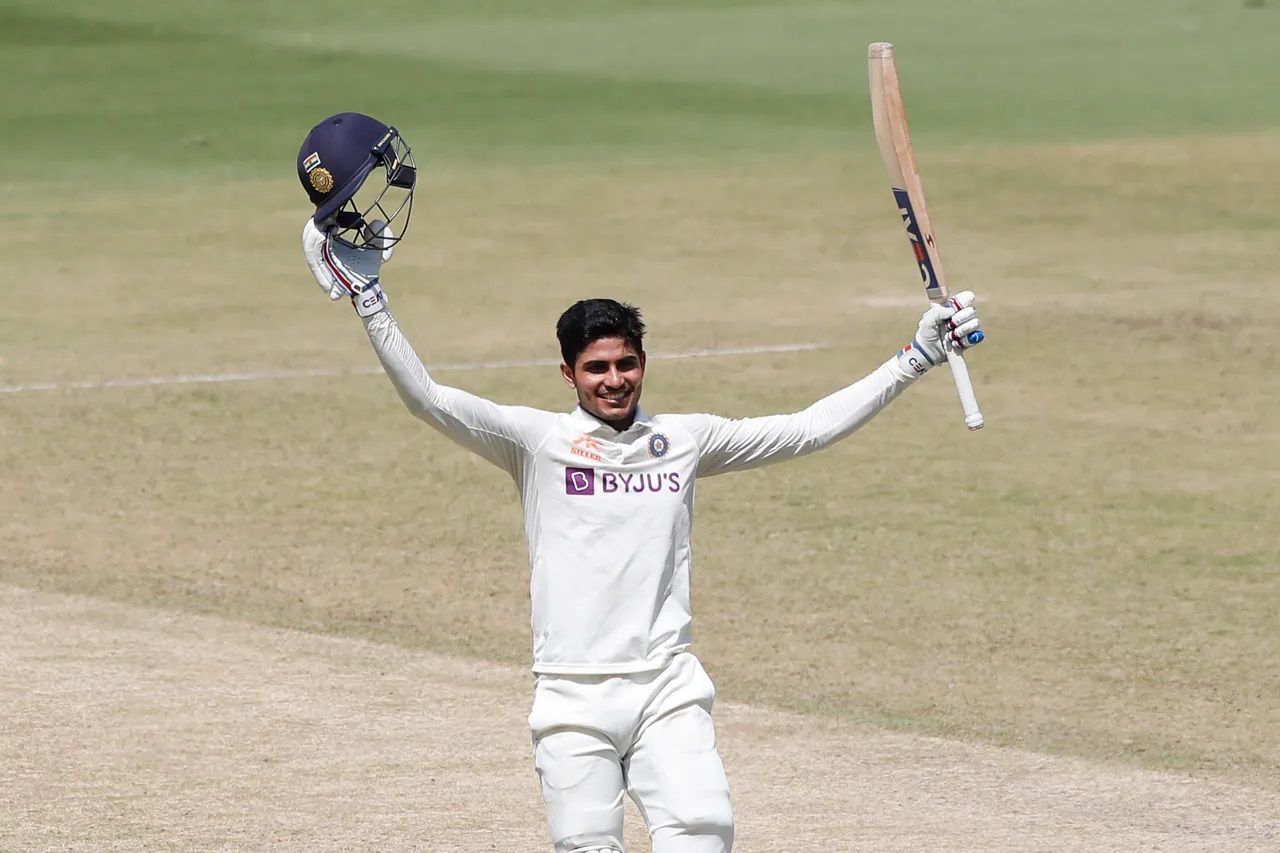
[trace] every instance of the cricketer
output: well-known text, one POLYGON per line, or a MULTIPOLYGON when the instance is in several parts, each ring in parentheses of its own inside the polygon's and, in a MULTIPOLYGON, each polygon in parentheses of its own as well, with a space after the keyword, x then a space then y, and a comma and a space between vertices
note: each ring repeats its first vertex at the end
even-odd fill
POLYGON ((302 230, 304 257, 320 288, 333 300, 350 297, 389 379, 412 414, 512 476, 520 496, 529 555, 534 687, 530 718, 535 768, 541 783, 552 842, 557 853, 622 853, 623 795, 630 794, 645 819, 655 853, 729 853, 735 833, 730 795, 712 724, 713 685, 691 648, 691 533, 697 479, 793 459, 828 446, 865 424, 955 347, 962 349, 982 339, 972 292, 926 310, 910 343, 864 377, 797 413, 734 420, 709 414, 651 414, 640 406, 645 371, 644 326, 638 309, 609 299, 587 299, 569 306, 556 323, 563 381, 577 396, 571 412, 555 412, 499 404, 435 382, 389 312, 379 273, 408 224, 416 178, 411 151, 395 129, 367 116, 344 112, 313 127, 297 155, 298 176, 316 209, 302 230))

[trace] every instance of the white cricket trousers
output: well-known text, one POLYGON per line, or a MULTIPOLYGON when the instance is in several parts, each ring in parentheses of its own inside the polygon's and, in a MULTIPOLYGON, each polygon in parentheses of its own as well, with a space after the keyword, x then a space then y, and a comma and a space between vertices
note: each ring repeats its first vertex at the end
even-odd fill
POLYGON ((717 749, 711 714, 715 689, 696 656, 682 652, 660 671, 614 676, 538 675, 529 722, 533 737, 535 766, 540 778, 555 852, 562 853, 608 847, 623 850, 623 792, 629 793, 646 821, 654 853, 730 853, 733 839, 733 820, 727 780, 717 749))

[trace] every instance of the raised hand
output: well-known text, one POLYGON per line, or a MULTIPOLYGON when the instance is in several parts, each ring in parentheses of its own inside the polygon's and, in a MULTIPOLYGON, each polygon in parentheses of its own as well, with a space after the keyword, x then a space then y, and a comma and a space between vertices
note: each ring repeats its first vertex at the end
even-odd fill
POLYGON ((912 346, 925 357, 930 366, 942 363, 946 358, 947 349, 965 350, 982 342, 985 338, 975 304, 977 296, 971 291, 965 291, 949 298, 945 303, 932 305, 922 316, 912 346))
POLYGON ((332 232, 320 230, 309 217, 303 227, 302 238, 304 258, 319 287, 332 301, 347 296, 351 298, 358 314, 365 318, 386 308, 387 298, 380 285, 380 267, 391 257, 393 250, 390 240, 393 236, 388 226, 377 219, 366 226, 366 236, 371 241, 369 246, 357 247, 336 238, 332 232))

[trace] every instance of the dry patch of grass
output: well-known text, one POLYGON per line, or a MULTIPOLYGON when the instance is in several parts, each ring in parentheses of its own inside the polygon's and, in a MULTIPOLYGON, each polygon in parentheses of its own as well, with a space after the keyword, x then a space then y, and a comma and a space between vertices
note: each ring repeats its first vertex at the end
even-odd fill
MULTIPOLYGON (((525 723, 530 682, 524 670, 387 646, 0 586, 0 607, 9 630, 0 657, 6 736, 0 743, 7 778, 0 815, 0 845, 10 850, 543 850, 548 847, 525 723)), ((738 818, 738 843, 744 850, 993 851, 1176 849, 1182 851, 1264 850, 1275 844, 1280 802, 1274 793, 1173 775, 1122 769, 1024 752, 893 733, 724 702, 717 711, 721 747, 729 770, 738 818)), ((629 849, 649 849, 635 811, 629 806, 629 849)))

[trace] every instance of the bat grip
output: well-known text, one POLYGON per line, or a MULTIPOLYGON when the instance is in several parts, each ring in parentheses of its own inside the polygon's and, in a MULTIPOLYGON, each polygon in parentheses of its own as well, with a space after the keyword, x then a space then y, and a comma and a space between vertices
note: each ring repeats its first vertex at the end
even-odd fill
POLYGON ((973 389, 968 369, 961 352, 949 343, 946 347, 947 360, 963 408, 966 426, 972 431, 983 428, 984 418, 980 410, 973 389))

